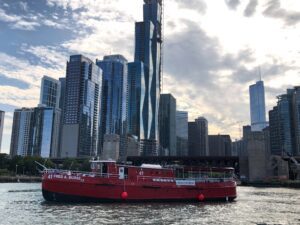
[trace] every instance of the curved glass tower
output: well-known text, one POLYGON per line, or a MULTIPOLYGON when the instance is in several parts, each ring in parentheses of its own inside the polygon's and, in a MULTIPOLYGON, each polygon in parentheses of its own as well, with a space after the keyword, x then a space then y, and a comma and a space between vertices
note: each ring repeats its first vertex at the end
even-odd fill
POLYGON ((137 22, 135 25, 135 62, 142 62, 144 65, 144 74, 141 78, 141 82, 142 86, 141 89, 140 134, 141 148, 142 154, 147 156, 158 155, 159 136, 158 125, 158 114, 160 94, 160 88, 162 65, 161 55, 162 43, 162 0, 144 0, 143 13, 143 22, 137 22))

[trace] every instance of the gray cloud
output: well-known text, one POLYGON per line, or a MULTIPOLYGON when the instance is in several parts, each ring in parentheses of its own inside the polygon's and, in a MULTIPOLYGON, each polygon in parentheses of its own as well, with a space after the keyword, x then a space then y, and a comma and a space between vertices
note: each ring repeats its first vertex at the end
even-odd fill
POLYGON ((240 0, 225 0, 225 2, 229 9, 235 10, 240 3, 240 0))
POLYGON ((22 89, 28 89, 30 88, 30 84, 21 80, 16 79, 14 78, 10 78, 2 74, 0 74, 0 86, 9 86, 16 87, 22 89))
POLYGON ((205 2, 201 0, 187 0, 189 1, 183 0, 176 0, 177 4, 178 3, 180 7, 190 9, 197 10, 199 12, 203 14, 206 12, 207 6, 205 2))
POLYGON ((300 12, 294 11, 288 11, 282 8, 279 0, 270 0, 268 3, 266 8, 263 13, 266 16, 278 19, 282 19, 285 23, 287 25, 294 25, 300 22, 300 12))
POLYGON ((253 16, 255 14, 256 8, 258 4, 258 0, 250 0, 245 10, 244 11, 244 16, 249 17, 253 16))

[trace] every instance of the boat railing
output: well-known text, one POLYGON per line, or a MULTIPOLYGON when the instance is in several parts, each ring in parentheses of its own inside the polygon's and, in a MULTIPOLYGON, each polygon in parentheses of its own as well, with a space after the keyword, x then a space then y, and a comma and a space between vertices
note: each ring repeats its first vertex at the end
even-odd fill
POLYGON ((63 170, 57 169, 46 169, 45 168, 44 173, 59 174, 71 176, 75 176, 90 177, 94 177, 111 178, 115 178, 119 177, 119 174, 111 173, 98 173, 94 172, 78 171, 63 170))
POLYGON ((152 182, 176 182, 176 180, 183 180, 188 181, 192 180, 196 182, 197 183, 210 183, 223 182, 234 181, 234 178, 232 177, 224 178, 220 178, 202 177, 195 178, 191 177, 182 178, 174 177, 164 177, 148 176, 138 175, 137 177, 137 181, 152 182))

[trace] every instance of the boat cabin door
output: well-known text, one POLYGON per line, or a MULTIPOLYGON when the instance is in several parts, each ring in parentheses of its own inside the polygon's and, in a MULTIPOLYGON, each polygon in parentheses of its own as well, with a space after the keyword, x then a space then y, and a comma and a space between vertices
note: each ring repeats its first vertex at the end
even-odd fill
POLYGON ((119 167, 119 179, 124 179, 125 177, 124 171, 124 167, 119 167))

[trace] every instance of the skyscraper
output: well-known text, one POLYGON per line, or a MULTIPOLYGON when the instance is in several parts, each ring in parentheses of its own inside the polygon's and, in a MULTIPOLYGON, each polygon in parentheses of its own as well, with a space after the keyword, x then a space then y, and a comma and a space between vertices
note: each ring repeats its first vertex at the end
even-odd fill
POLYGON ((137 137, 140 138, 140 123, 142 110, 141 109, 141 78, 144 77, 144 67, 142 62, 131 62, 133 63, 128 63, 128 133, 137 137))
POLYGON ((299 86, 294 88, 294 91, 292 99, 293 110, 292 115, 293 113, 293 124, 295 136, 295 149, 294 155, 300 156, 300 88, 299 86))
POLYGON ((209 154, 208 130, 208 122, 204 117, 200 117, 195 120, 195 122, 189 122, 188 127, 188 131, 189 135, 188 140, 189 138, 189 155, 192 156, 208 156, 209 154))
POLYGON ((288 90, 287 94, 282 95, 278 96, 278 100, 277 105, 269 112, 270 126, 270 143, 271 153, 275 155, 283 155, 284 153, 293 155, 294 151, 295 143, 294 134, 294 130, 292 116, 292 104, 293 90, 288 90))
POLYGON ((13 156, 18 155, 23 156, 27 156, 28 154, 30 139, 30 126, 31 126, 34 109, 30 108, 24 108, 20 109, 16 109, 14 112, 12 131, 10 150, 10 155, 13 156))
POLYGON ((61 148, 61 157, 84 157, 97 155, 98 139, 98 132, 99 126, 98 122, 100 97, 101 81, 101 69, 97 66, 89 59, 81 55, 72 55, 67 63, 66 82, 66 87, 65 102, 63 114, 63 126, 61 148))
POLYGON ((128 99, 127 84, 128 80, 127 79, 127 61, 124 56, 120 55, 111 55, 103 57, 103 60, 97 60, 96 63, 103 71, 102 81, 101 100, 100 130, 100 136, 99 140, 101 144, 98 151, 100 151, 103 144, 103 139, 105 134, 115 134, 120 135, 120 156, 123 157, 126 155, 126 146, 127 120, 128 99))
POLYGON ((188 156, 188 112, 182 111, 177 111, 176 114, 176 132, 177 144, 176 142, 177 154, 179 156, 188 156))
POLYGON ((5 112, 0 110, 0 154, 1 152, 1 148, 2 140, 4 125, 4 120, 5 112))
POLYGON ((166 155, 166 153, 170 156, 177 156, 176 141, 176 99, 170 94, 161 94, 160 98, 159 115, 159 132, 160 138, 159 140, 160 146, 162 150, 160 154, 162 155, 166 155))
POLYGON ((231 137, 228 135, 209 135, 209 155, 212 156, 232 156, 232 144, 231 137))
POLYGON ((265 102, 265 98, 264 83, 263 81, 259 81, 255 83, 257 84, 252 85, 249 87, 250 99, 251 122, 251 130, 254 131, 261 131, 268 125, 266 121, 265 102))
POLYGON ((161 54, 162 46, 162 4, 162 0, 144 0, 143 13, 143 22, 136 23, 135 28, 135 62, 143 62, 144 66, 144 75, 142 78, 142 84, 141 105, 142 109, 141 126, 141 147, 143 155, 158 155, 159 136, 158 125, 158 116, 160 92, 160 88, 162 65, 162 58, 161 54))
POLYGON ((30 127, 29 140, 28 155, 35 156, 40 156, 44 158, 58 158, 59 142, 60 121, 61 117, 61 110, 58 108, 40 106, 33 109, 33 113, 32 115, 30 127))
POLYGON ((47 76, 44 76, 42 79, 41 85, 40 100, 40 104, 44 105, 48 107, 59 108, 60 101, 61 87, 60 81, 47 76))

